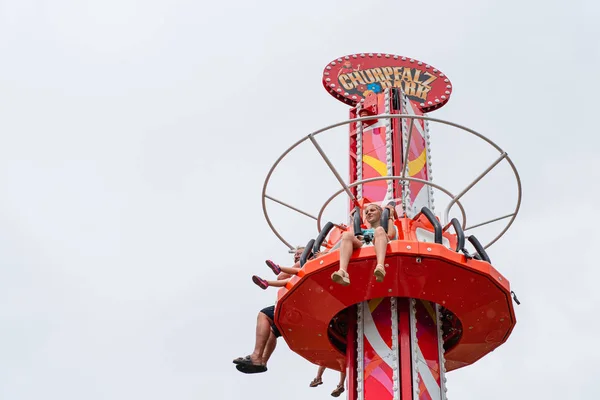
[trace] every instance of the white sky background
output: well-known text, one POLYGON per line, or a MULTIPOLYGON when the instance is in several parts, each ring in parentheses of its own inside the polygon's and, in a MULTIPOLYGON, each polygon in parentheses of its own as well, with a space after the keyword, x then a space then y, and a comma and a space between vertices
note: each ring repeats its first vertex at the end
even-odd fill
MULTIPOLYGON (((590 399, 600 397, 597 381, 598 367, 597 268, 599 159, 596 123, 600 63, 599 27, 600 7, 594 2, 461 1, 417 3, 382 1, 224 2, 147 0, 68 1, 0 0, 0 399, 264 399, 328 398, 337 381, 337 373, 327 371, 325 386, 307 388, 317 368, 290 351, 281 339, 266 374, 247 376, 236 371, 230 360, 252 351, 256 312, 275 300, 275 290, 263 292, 249 281, 253 272, 269 277, 263 259, 290 260, 289 254, 264 223, 259 196, 266 173, 281 152, 304 134, 346 118, 348 107, 330 97, 321 86, 322 68, 336 57, 358 52, 386 52, 417 58, 444 71, 455 87, 449 104, 430 115, 458 122, 484 133, 509 152, 521 174, 525 191, 521 213, 507 235, 489 251, 495 266, 509 278, 523 305, 516 307, 518 324, 507 343, 478 363, 448 375, 449 399, 590 399)), ((273 183, 273 194, 306 207, 318 207, 308 188, 313 176, 322 178, 319 202, 338 188, 312 148, 306 147, 273 183)), ((484 165, 491 163, 463 136, 432 127, 435 181, 456 191, 477 172, 460 163, 444 168, 451 146, 464 139, 458 159, 484 165)), ((502 213, 511 209, 500 197, 514 198, 514 186, 499 177, 468 210, 480 216, 493 205, 502 213)), ((306 242, 314 232, 310 222, 272 206, 293 242, 306 242)), ((347 166, 344 127, 322 140, 342 172, 347 166)), ((343 206, 330 210, 332 218, 344 218, 343 206)))

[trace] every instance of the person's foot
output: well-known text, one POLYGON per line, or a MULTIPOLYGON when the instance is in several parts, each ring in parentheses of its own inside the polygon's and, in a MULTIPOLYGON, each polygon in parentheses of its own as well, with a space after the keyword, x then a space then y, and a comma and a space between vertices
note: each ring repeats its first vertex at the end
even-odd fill
POLYGON ((385 278, 386 272, 384 266, 380 264, 378 264, 375 269, 374 272, 375 277, 377 282, 383 282, 384 278, 385 278))
POLYGON ((281 273, 281 269, 279 265, 270 260, 266 260, 265 262, 270 269, 272 270, 275 275, 279 275, 281 273))
POLYGON ((244 357, 240 357, 233 360, 233 363, 236 364, 236 369, 241 372, 247 374, 252 374, 266 372, 267 370, 266 365, 262 364, 262 360, 252 359, 252 355, 249 355, 244 357))
POLYGON ((345 391, 344 384, 339 384, 336 388, 331 394, 331 396, 336 397, 338 397, 345 391))
POLYGON ((339 284, 343 286, 347 286, 350 285, 350 281, 348 273, 342 270, 339 270, 334 272, 331 276, 332 281, 339 284))
POLYGON ((309 387, 316 387, 322 384, 323 382, 321 378, 314 378, 309 385, 309 387))
POLYGON ((248 355, 244 357, 239 357, 233 360, 233 363, 239 365, 245 364, 246 365, 263 365, 262 360, 254 359, 253 360, 252 355, 248 355))
POLYGON ((269 285, 267 281, 255 275, 252 276, 252 281, 258 286, 262 289, 265 290, 269 287, 269 285))

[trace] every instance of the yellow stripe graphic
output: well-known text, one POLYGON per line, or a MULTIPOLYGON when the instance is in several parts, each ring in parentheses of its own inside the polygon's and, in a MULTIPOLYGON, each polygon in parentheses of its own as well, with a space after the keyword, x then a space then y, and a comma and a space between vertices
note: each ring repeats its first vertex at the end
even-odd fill
MULTIPOLYGON (((408 162, 408 175, 411 177, 416 175, 422 170, 426 163, 426 150, 424 149, 420 155, 415 159, 408 162)), ((374 157, 367 155, 363 155, 363 163, 371 167, 378 172, 380 176, 387 176, 387 168, 386 163, 374 157)))

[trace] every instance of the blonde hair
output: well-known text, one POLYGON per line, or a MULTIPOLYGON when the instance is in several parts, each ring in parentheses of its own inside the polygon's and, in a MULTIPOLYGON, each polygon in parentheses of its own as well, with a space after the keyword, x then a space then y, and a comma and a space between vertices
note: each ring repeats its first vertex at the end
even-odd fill
POLYGON ((378 204, 374 203, 368 203, 364 205, 363 210, 363 214, 364 212, 368 206, 373 206, 381 213, 383 212, 383 208, 378 204))

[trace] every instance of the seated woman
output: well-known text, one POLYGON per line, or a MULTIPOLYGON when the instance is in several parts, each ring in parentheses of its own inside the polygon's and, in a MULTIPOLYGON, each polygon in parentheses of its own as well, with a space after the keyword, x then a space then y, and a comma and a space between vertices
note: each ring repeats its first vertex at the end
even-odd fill
MULTIPOLYGON (((305 248, 304 246, 297 248, 294 254, 294 264, 292 267, 282 266, 277 264, 270 260, 265 261, 268 267, 272 270, 274 274, 278 275, 277 280, 266 280, 256 275, 252 275, 252 280, 256 285, 265 290, 269 287, 285 287, 293 275, 297 275, 301 268, 300 265, 300 259, 305 248)), ((312 258, 318 257, 320 254, 324 254, 327 251, 322 251, 313 255, 312 258)))
POLYGON ((396 237, 396 229, 394 224, 395 214, 394 207, 390 205, 386 206, 390 211, 390 216, 387 222, 387 235, 381 224, 381 218, 383 210, 380 206, 374 203, 368 203, 363 210, 363 220, 368 228, 362 230, 362 234, 357 237, 350 231, 344 232, 342 236, 340 248, 340 261, 339 270, 332 274, 331 279, 336 283, 345 286, 350 285, 350 278, 347 271, 350 258, 354 249, 362 247, 364 243, 364 237, 367 235, 372 235, 377 260, 377 264, 374 270, 374 274, 378 282, 383 282, 385 275, 385 258, 387 243, 396 237))
POLYGON ((281 266, 270 260, 265 261, 268 267, 272 270, 274 274, 278 275, 277 280, 266 280, 256 275, 252 275, 252 280, 256 285, 265 290, 269 287, 284 287, 292 276, 297 274, 300 269, 300 258, 305 248, 306 247, 297 247, 297 248, 294 254, 294 265, 291 267, 281 266))

